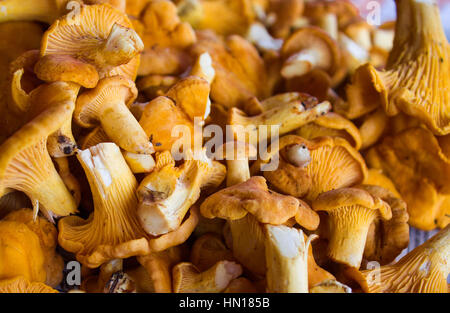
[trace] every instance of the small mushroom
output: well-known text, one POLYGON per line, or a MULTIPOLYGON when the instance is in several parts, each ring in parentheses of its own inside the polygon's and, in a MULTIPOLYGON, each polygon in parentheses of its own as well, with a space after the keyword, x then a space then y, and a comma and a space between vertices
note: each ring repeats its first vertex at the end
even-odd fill
POLYGON ((91 127, 100 124, 107 135, 123 149, 133 153, 150 154, 154 152, 153 147, 146 134, 138 122, 131 113, 128 108, 135 99, 137 95, 137 90, 133 81, 121 76, 114 76, 100 80, 96 88, 85 92, 77 99, 74 115, 75 120, 83 127, 91 127), (127 130, 125 133, 123 129, 127 130))
POLYGON ((201 152, 202 158, 187 160, 179 167, 175 167, 175 162, 169 151, 157 155, 155 169, 141 183, 137 191, 139 202, 137 212, 140 223, 145 231, 149 234, 154 235, 162 235, 177 229, 180 225, 184 217, 194 203, 198 200, 202 188, 209 186, 219 186, 225 177, 225 167, 221 164, 207 158, 204 151, 201 152))
POLYGON ((392 215, 390 206, 385 202, 379 198, 361 189, 353 188, 342 188, 321 193, 313 202, 312 206, 315 211, 326 211, 328 214, 328 226, 330 230, 330 237, 328 254, 331 259, 335 261, 355 268, 359 268, 363 255, 368 231, 371 224, 377 217, 387 220, 391 219, 392 215))
POLYGON ((185 262, 177 264, 172 270, 173 284, 173 292, 178 293, 209 293, 220 292, 226 289, 230 282, 242 274, 242 268, 238 263, 227 261, 220 261, 208 270, 201 272, 191 263, 185 262))
POLYGON ((417 247, 394 264, 386 265, 373 269, 359 271, 349 270, 349 275, 355 279, 366 293, 448 293, 447 279, 450 271, 448 262, 449 254, 450 226, 448 226, 421 245, 417 247))

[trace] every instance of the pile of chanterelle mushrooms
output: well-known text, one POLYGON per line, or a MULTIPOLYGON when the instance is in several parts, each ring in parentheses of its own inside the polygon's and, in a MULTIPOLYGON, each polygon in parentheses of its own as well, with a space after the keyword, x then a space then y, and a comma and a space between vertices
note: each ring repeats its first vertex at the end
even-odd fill
POLYGON ((341 0, 84 0, 0 0, 0 292, 52 292, 65 291, 104 292, 310 292, 314 293, 383 292, 448 292, 447 278, 450 266, 450 47, 441 26, 439 10, 433 0, 396 0, 398 20, 372 27, 349 1, 341 0), (410 226, 423 230, 442 229, 438 234, 400 259, 399 254, 408 246, 410 226), (207 142, 214 134, 194 135, 197 128, 222 130, 221 144, 209 151, 207 142), (80 263, 81 286, 74 286, 64 277, 72 268, 65 265, 75 260, 80 263), (181 141, 189 148, 175 158, 173 146, 181 141), (191 136, 175 132, 181 125, 191 136), (276 133, 266 128, 276 125, 276 133))

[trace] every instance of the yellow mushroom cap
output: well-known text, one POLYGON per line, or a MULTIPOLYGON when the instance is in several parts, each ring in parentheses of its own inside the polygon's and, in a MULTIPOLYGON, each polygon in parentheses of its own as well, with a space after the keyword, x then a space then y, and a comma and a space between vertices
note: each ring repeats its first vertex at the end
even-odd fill
POLYGON ((31 282, 22 276, 18 276, 10 279, 0 280, 0 293, 58 293, 58 291, 43 283, 39 282, 31 282))

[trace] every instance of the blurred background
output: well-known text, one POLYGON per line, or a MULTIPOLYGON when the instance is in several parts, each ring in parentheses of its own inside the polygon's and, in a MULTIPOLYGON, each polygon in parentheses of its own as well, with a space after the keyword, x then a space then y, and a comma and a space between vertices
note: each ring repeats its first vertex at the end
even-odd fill
MULTIPOLYGON (((369 13, 373 10, 373 2, 380 4, 380 13, 381 23, 388 21, 394 20, 396 17, 395 3, 394 0, 351 0, 359 9, 362 17, 366 18, 369 13)), ((447 38, 450 40, 450 0, 436 0, 440 8, 441 19, 446 33, 447 38)))

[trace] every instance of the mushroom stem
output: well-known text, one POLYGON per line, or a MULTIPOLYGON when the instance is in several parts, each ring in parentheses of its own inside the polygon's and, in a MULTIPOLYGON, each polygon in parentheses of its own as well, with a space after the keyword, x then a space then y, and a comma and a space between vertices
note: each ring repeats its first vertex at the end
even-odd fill
POLYGON ((330 239, 329 244, 329 249, 328 253, 330 258, 337 262, 350 265, 356 268, 360 266, 365 246, 367 236, 370 225, 374 219, 378 216, 378 212, 358 205, 345 207, 338 210, 329 212, 329 224, 330 230, 333 235, 330 239))
POLYGON ((122 148, 128 152, 150 154, 154 152, 149 149, 149 142, 148 137, 138 122, 134 117, 122 99, 115 99, 105 103, 103 110, 99 115, 99 119, 103 129, 108 136, 110 138, 122 148))
POLYGON ((302 230, 289 227, 283 225, 279 226, 268 225, 265 225, 266 235, 267 288, 268 292, 287 293, 308 293, 308 268, 307 264, 308 256, 308 251, 310 240, 305 241, 302 230))
POLYGON ((319 27, 320 27, 328 33, 332 39, 337 40, 338 38, 338 22, 336 14, 328 13, 327 13, 320 17, 319 21, 319 27))
POLYGON ((283 66, 281 70, 281 74, 284 78, 289 79, 294 77, 301 76, 309 72, 313 68, 317 67, 320 63, 321 59, 321 54, 315 49, 304 49, 299 52, 292 55, 288 57, 283 66))
POLYGON ((273 126, 279 126, 278 132, 280 136, 296 129, 308 123, 313 121, 320 116, 328 113, 331 109, 331 104, 327 101, 322 102, 312 107, 307 107, 304 102, 298 101, 294 101, 273 109, 266 111, 259 115, 251 117, 247 117, 236 108, 232 108, 230 115, 230 122, 233 133, 238 137, 243 131, 248 137, 245 142, 255 145, 261 140, 269 139, 272 136, 273 126), (262 127, 265 127, 266 131, 261 133, 262 127))
POLYGON ((227 186, 230 186, 238 184, 244 182, 250 178, 250 172, 249 168, 248 159, 246 158, 243 160, 227 160, 227 186))
POLYGON ((47 23, 51 23, 61 15, 64 13, 65 5, 68 1, 54 0, 5 0, 0 2, 0 23, 11 21, 38 21, 47 23))

